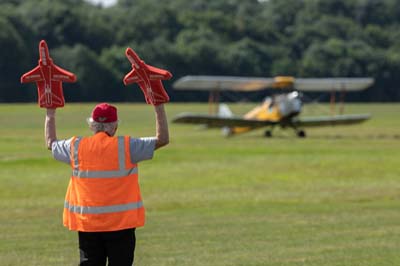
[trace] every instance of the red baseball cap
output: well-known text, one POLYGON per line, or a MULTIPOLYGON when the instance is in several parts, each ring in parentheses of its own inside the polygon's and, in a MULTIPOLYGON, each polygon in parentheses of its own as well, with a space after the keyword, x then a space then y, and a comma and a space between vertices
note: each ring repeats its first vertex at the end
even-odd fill
POLYGON ((91 118, 95 121, 101 123, 107 123, 114 122, 118 120, 117 113, 117 108, 107 103, 101 103, 97 105, 96 105, 92 112, 91 118))

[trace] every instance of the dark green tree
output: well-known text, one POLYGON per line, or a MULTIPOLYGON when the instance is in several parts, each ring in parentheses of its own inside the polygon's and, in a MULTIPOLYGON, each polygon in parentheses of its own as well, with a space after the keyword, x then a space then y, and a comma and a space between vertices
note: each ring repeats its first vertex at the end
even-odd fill
POLYGON ((85 46, 78 44, 73 47, 63 46, 52 51, 54 61, 62 67, 72 71, 77 77, 77 83, 73 84, 65 84, 65 88, 64 92, 67 100, 74 101, 119 101, 123 100, 122 96, 123 94, 118 81, 108 67, 101 62, 98 55, 85 46))

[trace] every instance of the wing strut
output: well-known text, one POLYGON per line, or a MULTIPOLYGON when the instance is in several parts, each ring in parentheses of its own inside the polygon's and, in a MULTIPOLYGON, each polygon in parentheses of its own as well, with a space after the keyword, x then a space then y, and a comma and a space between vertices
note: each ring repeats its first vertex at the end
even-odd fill
POLYGON ((344 84, 342 84, 342 87, 340 97, 341 106, 340 107, 340 115, 344 114, 344 104, 346 92, 346 89, 344 84))
POLYGON ((209 114, 212 115, 217 113, 218 106, 220 93, 218 89, 214 90, 211 90, 209 94, 209 114))
MULTIPOLYGON (((345 103, 346 87, 344 83, 341 84, 340 95, 340 106, 339 113, 340 115, 344 114, 345 103)), ((330 103, 331 115, 333 116, 335 115, 336 103, 336 91, 335 87, 332 87, 331 92, 330 103)))
POLYGON ((336 91, 334 87, 333 86, 331 92, 330 103, 331 115, 333 116, 335 113, 335 104, 336 98, 335 100, 336 96, 336 91))

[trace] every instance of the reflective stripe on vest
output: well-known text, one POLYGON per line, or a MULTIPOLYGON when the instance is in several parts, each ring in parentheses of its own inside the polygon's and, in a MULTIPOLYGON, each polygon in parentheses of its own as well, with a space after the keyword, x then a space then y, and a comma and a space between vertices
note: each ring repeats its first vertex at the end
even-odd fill
POLYGON ((137 168, 125 169, 125 152, 124 137, 120 136, 118 138, 118 158, 119 168, 118 170, 104 171, 99 171, 79 170, 79 163, 78 156, 79 144, 82 139, 81 137, 77 137, 74 143, 74 151, 73 156, 74 164, 74 168, 71 175, 80 178, 113 178, 124 177, 133 174, 137 174, 137 168))
POLYGON ((71 212, 75 213, 84 214, 101 214, 119 212, 133 210, 143 207, 143 205, 142 201, 138 202, 124 204, 107 206, 98 206, 94 207, 82 206, 76 206, 72 205, 67 201, 65 201, 64 206, 67 209, 71 212))

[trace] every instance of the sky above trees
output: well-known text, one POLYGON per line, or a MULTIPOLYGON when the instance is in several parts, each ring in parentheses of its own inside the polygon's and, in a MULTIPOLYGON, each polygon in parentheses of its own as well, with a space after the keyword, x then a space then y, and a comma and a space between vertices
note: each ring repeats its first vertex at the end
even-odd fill
POLYGON ((105 7, 109 7, 116 4, 117 0, 87 0, 85 1, 98 5, 96 4, 100 4, 105 7))

